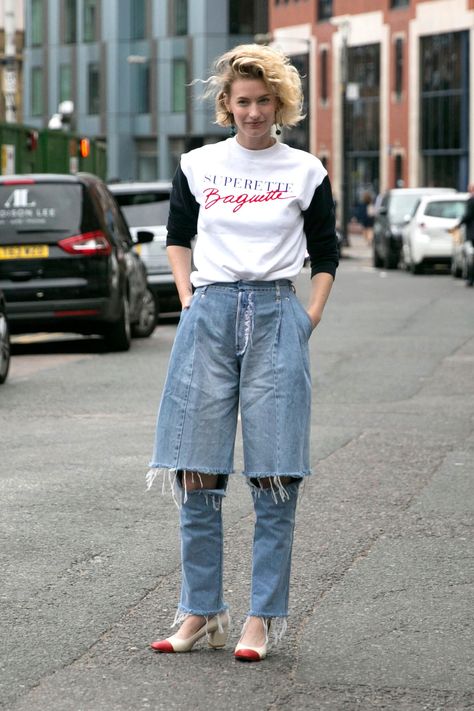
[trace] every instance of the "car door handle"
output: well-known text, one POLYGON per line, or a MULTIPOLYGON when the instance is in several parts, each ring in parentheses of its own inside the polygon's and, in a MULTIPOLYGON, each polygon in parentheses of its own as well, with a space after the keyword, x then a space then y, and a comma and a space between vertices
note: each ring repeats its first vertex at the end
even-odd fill
POLYGON ((9 275, 12 282, 13 281, 27 281, 33 278, 34 274, 30 271, 16 271, 18 272, 13 272, 9 275))

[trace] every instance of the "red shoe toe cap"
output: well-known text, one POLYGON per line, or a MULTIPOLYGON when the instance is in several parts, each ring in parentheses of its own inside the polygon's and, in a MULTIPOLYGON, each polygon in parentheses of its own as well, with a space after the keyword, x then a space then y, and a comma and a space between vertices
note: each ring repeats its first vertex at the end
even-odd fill
POLYGON ((152 650, 160 652, 170 653, 174 652, 174 649, 172 645, 169 641, 165 640, 162 640, 158 641, 152 642, 150 646, 152 650))
POLYGON ((257 651, 250 649, 241 649, 236 651, 234 656, 238 659, 244 661, 261 661, 261 656, 257 651))

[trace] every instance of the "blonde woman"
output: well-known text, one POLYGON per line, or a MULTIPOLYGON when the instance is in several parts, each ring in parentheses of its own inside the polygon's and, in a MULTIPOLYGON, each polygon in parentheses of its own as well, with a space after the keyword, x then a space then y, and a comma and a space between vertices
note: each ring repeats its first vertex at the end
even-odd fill
POLYGON ((222 502, 233 467, 237 417, 240 407, 243 441, 244 469, 255 511, 250 607, 234 657, 241 661, 261 661, 267 653, 270 624, 277 640, 283 635, 287 619, 292 545, 299 484, 310 473, 309 448, 311 389, 308 339, 320 320, 331 289, 338 261, 333 199, 327 173, 318 158, 277 141, 274 134, 301 121, 302 92, 299 74, 282 53, 267 46, 241 45, 218 58, 206 90, 215 99, 216 123, 232 129, 233 136, 219 143, 207 145, 183 155, 174 179, 168 227, 167 248, 182 306, 182 311, 160 405, 149 484, 160 470, 170 474, 179 505, 182 561, 182 587, 175 623, 180 629, 170 637, 151 643, 157 652, 189 652, 197 641, 205 637, 212 648, 224 647, 228 633, 229 613, 223 594, 222 502), (303 264, 307 249, 311 259, 311 295, 306 309, 297 298, 292 284, 303 264), (197 235, 192 268, 191 240, 197 235))

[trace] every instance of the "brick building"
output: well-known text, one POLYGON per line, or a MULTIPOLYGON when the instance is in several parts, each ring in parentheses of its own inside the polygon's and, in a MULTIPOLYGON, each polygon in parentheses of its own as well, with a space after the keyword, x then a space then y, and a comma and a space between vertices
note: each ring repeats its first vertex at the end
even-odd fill
POLYGON ((474 114, 474 0, 269 0, 269 34, 267 39, 294 57, 295 64, 303 70, 307 87, 307 122, 297 133, 285 135, 285 140, 308 148, 325 162, 330 173, 336 197, 342 192, 346 195, 348 210, 360 199, 361 191, 368 188, 376 194, 387 187, 429 185, 449 186, 464 190, 468 182, 474 182, 474 130, 470 129, 470 116, 474 114))

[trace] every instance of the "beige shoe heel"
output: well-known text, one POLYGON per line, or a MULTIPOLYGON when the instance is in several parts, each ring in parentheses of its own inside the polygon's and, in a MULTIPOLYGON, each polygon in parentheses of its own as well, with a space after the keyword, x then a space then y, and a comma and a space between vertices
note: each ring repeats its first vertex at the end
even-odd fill
POLYGON ((216 628, 209 632, 208 637, 208 645, 213 648, 223 648, 227 641, 229 629, 229 619, 228 615, 222 615, 219 620, 221 624, 222 631, 219 630, 219 624, 218 626, 217 615, 215 619, 216 628))

